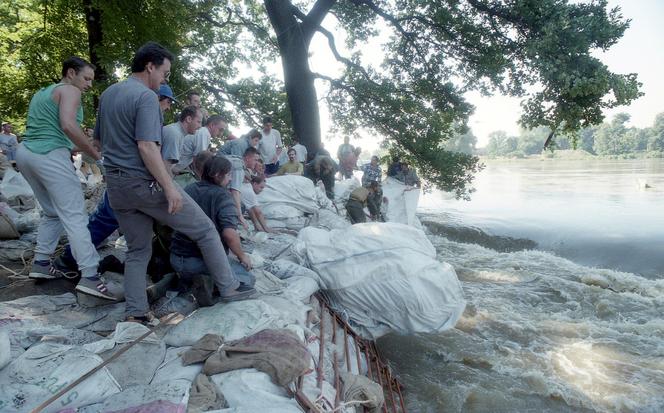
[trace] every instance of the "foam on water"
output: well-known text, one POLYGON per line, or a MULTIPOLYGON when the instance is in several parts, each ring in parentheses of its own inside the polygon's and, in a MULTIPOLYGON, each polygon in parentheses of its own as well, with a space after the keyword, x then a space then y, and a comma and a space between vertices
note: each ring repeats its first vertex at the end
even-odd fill
POLYGON ((468 306, 456 328, 439 335, 389 336, 379 340, 379 346, 405 384, 409 410, 420 412, 481 412, 522 411, 566 412, 571 411, 664 412, 664 280, 647 279, 632 274, 582 266, 545 252, 529 250, 502 253, 473 244, 455 242, 432 234, 430 238, 438 252, 438 259, 454 266, 462 283, 468 306))

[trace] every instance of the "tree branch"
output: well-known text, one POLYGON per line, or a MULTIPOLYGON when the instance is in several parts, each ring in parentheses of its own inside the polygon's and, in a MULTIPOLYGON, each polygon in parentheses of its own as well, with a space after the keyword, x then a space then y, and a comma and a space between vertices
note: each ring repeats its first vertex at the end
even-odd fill
POLYGON ((312 8, 303 21, 302 29, 307 46, 308 46, 314 34, 330 10, 336 2, 336 0, 317 0, 312 8))

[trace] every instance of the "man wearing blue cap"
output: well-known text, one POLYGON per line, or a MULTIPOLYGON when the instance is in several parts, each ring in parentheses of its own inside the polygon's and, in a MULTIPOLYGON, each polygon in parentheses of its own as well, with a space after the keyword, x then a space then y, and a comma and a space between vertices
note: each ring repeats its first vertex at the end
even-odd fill
POLYGON ((159 101, 160 107, 162 114, 171 109, 172 104, 176 104, 179 102, 175 98, 172 90, 170 86, 166 84, 162 84, 159 89, 159 101))

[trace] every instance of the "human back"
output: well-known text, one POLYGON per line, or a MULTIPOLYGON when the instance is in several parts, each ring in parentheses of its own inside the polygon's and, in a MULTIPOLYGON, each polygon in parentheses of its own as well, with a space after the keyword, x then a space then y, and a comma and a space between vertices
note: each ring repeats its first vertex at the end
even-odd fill
POLYGON ((161 143, 161 133, 162 117, 159 107, 157 94, 137 79, 131 77, 126 80, 113 85, 106 89, 100 98, 99 113, 94 136, 100 137, 104 151, 104 166, 108 171, 119 170, 132 176, 150 179, 152 176, 146 167, 137 149, 137 139, 161 143))

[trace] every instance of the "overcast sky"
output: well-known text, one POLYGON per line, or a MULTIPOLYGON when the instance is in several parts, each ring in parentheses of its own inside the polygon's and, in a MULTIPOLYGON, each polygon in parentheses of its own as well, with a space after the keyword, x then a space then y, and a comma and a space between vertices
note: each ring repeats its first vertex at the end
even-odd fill
MULTIPOLYGON (((664 111, 664 0, 609 0, 609 7, 620 6, 623 16, 632 20, 631 25, 621 40, 606 53, 596 55, 615 73, 637 73, 639 81, 643 83, 642 91, 646 94, 628 106, 616 108, 605 114, 610 118, 616 113, 625 112, 631 114, 631 125, 639 127, 651 126, 656 114, 664 111)), ((478 138, 478 146, 484 146, 488 141, 488 134, 496 130, 503 130, 511 134, 517 134, 519 129, 517 122, 521 112, 520 100, 501 96, 485 98, 475 94, 466 98, 477 107, 475 114, 470 119, 470 125, 474 133, 478 138)))

